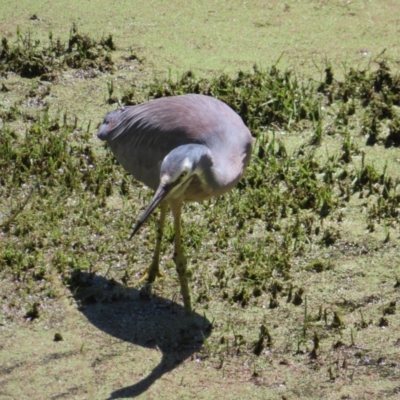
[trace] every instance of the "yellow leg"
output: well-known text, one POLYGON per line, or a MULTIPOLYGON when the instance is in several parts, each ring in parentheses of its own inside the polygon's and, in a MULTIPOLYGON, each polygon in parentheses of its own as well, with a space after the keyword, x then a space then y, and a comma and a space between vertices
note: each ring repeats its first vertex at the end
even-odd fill
POLYGON ((159 220, 157 224, 157 229, 156 244, 153 256, 152 262, 145 272, 145 275, 139 281, 146 281, 150 284, 154 282, 157 277, 162 277, 163 275, 159 269, 159 261, 160 257, 161 243, 163 235, 163 230, 166 217, 167 207, 168 209, 168 203, 164 201, 160 206, 160 216, 159 220))
POLYGON ((177 201, 170 204, 174 219, 175 241, 175 245, 174 260, 179 278, 184 305, 186 311, 191 313, 191 304, 190 295, 187 276, 187 260, 185 255, 182 249, 181 238, 181 204, 183 203, 177 201))

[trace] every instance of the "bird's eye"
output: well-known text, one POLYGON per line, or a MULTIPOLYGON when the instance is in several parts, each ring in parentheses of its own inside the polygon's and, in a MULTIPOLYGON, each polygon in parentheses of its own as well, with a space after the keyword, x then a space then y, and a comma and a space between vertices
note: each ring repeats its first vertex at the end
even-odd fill
POLYGON ((182 172, 179 177, 179 179, 183 179, 187 174, 186 172, 182 172))

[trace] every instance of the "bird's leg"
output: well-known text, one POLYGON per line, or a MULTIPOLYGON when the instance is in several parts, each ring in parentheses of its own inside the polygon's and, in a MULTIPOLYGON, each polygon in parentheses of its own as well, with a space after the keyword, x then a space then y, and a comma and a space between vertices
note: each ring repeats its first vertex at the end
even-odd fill
POLYGON ((163 235, 163 231, 168 205, 167 201, 163 201, 160 206, 160 217, 157 223, 156 245, 153 256, 152 262, 148 268, 144 276, 141 280, 146 280, 150 284, 154 282, 157 277, 163 276, 159 269, 159 261, 160 257, 161 243, 163 235))
POLYGON ((184 305, 186 311, 191 313, 191 303, 188 283, 187 274, 187 261, 186 257, 182 248, 181 235, 181 208, 182 202, 180 201, 178 202, 174 202, 170 204, 174 219, 175 243, 174 260, 179 278, 184 305))

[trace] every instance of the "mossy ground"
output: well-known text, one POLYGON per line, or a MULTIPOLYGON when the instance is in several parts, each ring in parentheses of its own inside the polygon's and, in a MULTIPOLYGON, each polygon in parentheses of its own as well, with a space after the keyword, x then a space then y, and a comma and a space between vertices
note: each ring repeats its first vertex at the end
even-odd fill
POLYGON ((397 311, 400 290, 399 249, 399 194, 400 94, 398 27, 400 16, 398 2, 250 2, 118 2, 118 6, 98 1, 80 3, 10 2, 1 3, 0 32, 12 50, 5 57, 3 40, 0 62, 0 280, 0 393, 2 398, 173 398, 348 399, 395 398, 400 392, 400 325, 397 311), (205 93, 223 99, 240 114, 255 136, 254 157, 245 177, 230 194, 203 204, 185 204, 183 233, 190 266, 190 286, 196 314, 184 317, 172 255, 173 232, 170 220, 166 227, 162 261, 165 278, 156 282, 151 301, 140 298, 140 273, 150 261, 155 241, 154 216, 133 241, 127 241, 133 222, 151 199, 151 191, 130 179, 94 135, 103 115, 120 104, 134 104, 151 98, 189 92, 205 93))

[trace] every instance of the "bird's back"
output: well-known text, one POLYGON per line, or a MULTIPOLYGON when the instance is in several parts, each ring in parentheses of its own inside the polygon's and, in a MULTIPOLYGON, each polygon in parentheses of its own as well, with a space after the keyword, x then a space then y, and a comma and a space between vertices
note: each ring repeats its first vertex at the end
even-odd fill
POLYGON ((123 167, 137 179, 153 189, 157 189, 160 178, 160 166, 166 155, 175 148, 182 145, 193 143, 205 145, 210 149, 216 164, 225 162, 229 159, 229 167, 232 171, 232 176, 241 176, 244 166, 248 163, 251 152, 251 135, 239 115, 224 103, 209 96, 190 94, 178 96, 160 98, 140 105, 121 108, 107 114, 98 132, 98 137, 108 142, 114 154, 123 167))

